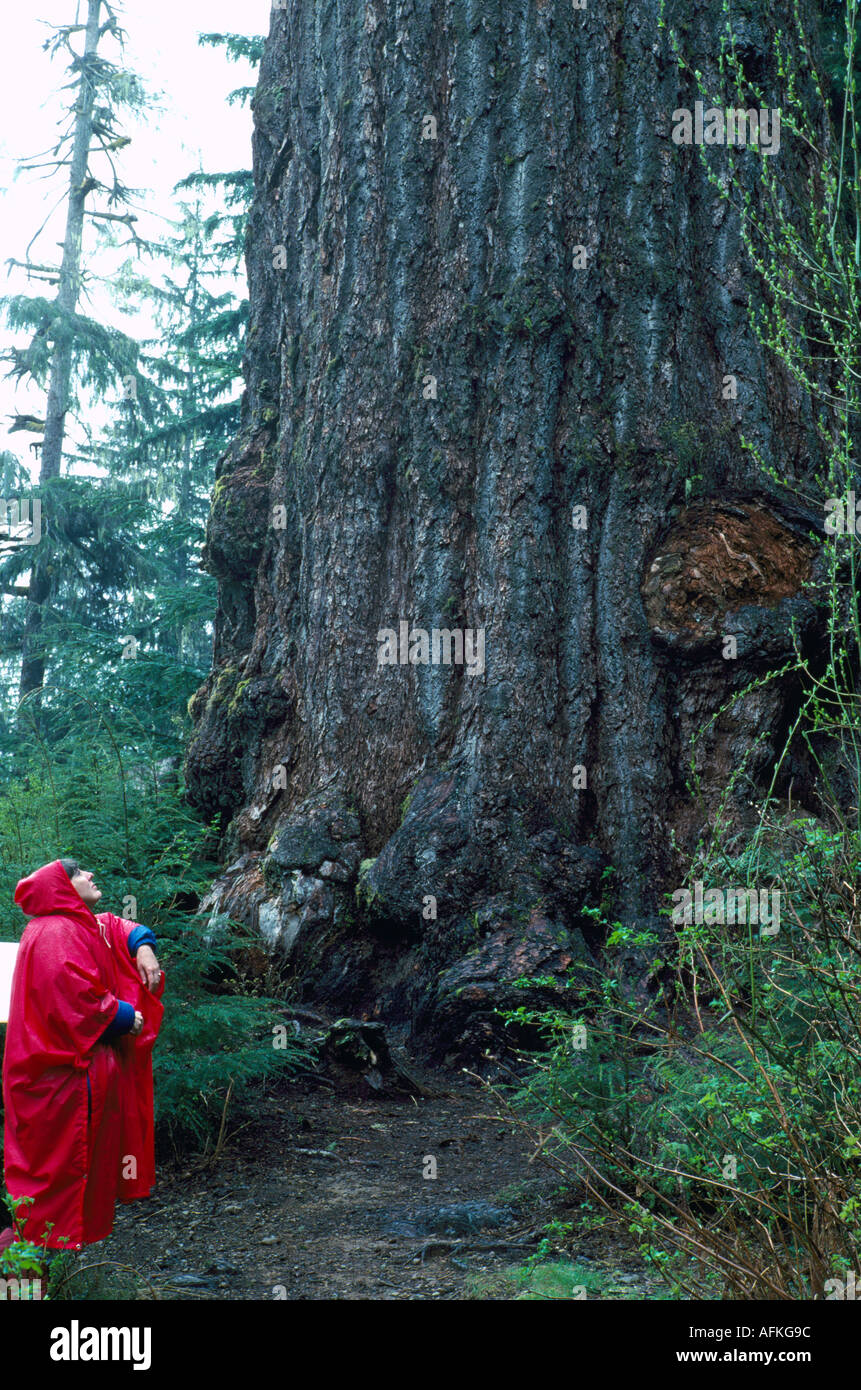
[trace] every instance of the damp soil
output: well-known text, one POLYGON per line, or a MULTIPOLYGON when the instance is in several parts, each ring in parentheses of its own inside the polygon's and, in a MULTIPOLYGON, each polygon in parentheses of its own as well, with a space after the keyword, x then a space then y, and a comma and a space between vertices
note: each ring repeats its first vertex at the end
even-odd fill
MULTIPOLYGON (((113 1261, 133 1268, 139 1297, 173 1300, 346 1300, 510 1299, 518 1295, 511 1273, 534 1253, 548 1221, 560 1215, 559 1178, 534 1160, 527 1138, 496 1116, 485 1088, 460 1078, 439 1080, 432 1095, 387 1097, 339 1092, 308 1082, 273 1089, 262 1095, 253 1119, 230 1137, 218 1159, 204 1166, 161 1162, 152 1198, 118 1208, 112 1237, 86 1252, 82 1264, 113 1261)), ((583 1235, 567 1258, 604 1274, 588 1297, 643 1298, 656 1296, 655 1285, 636 1254, 601 1231, 583 1235)))

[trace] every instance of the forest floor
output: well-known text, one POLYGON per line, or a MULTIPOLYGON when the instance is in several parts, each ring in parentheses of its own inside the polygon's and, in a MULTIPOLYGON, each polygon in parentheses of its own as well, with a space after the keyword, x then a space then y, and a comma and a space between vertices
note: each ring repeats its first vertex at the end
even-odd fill
POLYGON ((518 1297, 641 1299, 666 1296, 633 1249, 600 1230, 577 1237, 575 1254, 544 1267, 544 1278, 523 1271, 551 1218, 561 1216, 579 1226, 577 1209, 561 1213, 557 1178, 530 1160, 529 1142, 494 1115, 492 1100, 478 1082, 437 1076, 429 1097, 374 1097, 303 1082, 272 1088, 262 1097, 254 1118, 229 1140, 220 1157, 206 1168, 161 1163, 153 1198, 119 1208, 110 1240, 86 1252, 82 1266, 110 1259, 132 1267, 136 1274, 127 1296, 176 1300, 352 1300, 507 1299, 518 1297))

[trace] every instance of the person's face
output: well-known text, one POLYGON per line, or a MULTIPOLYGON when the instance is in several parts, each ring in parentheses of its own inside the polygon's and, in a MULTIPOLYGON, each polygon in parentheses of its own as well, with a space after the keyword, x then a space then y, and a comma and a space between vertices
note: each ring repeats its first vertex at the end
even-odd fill
POLYGON ((102 891, 95 886, 93 873, 81 870, 71 879, 72 885, 85 904, 91 907, 98 903, 102 896, 102 891))

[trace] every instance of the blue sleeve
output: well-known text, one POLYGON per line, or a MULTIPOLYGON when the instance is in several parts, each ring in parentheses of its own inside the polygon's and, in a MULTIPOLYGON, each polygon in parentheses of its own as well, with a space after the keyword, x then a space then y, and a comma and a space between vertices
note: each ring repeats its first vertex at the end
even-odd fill
POLYGON ((157 945, 157 940, 155 935, 151 929, 142 925, 137 925, 129 935, 128 940, 128 949, 132 958, 143 944, 150 945, 154 951, 157 945))
POLYGON ((101 1036, 99 1041, 109 1041, 114 1037, 129 1033, 135 1024, 135 1010, 133 1006, 125 1001, 120 1000, 115 1018, 101 1036))

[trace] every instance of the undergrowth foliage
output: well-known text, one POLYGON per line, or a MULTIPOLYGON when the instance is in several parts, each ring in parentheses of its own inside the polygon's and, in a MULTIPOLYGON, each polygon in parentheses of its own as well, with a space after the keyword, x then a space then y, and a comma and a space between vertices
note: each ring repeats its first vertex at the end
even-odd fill
MULTIPOLYGON (((511 1087, 505 1097, 517 1120, 538 1138, 542 1153, 573 1187, 585 1186, 613 1218, 638 1237, 643 1254, 667 1276, 675 1293, 748 1299, 805 1299, 828 1296, 829 1281, 858 1266, 861 1229, 861 925, 856 896, 861 847, 855 834, 802 817, 767 824, 774 847, 768 854, 768 868, 783 897, 785 918, 777 939, 707 921, 682 928, 674 998, 632 1008, 615 978, 584 972, 571 986, 571 1009, 537 1012, 525 1005, 509 1017, 543 1028, 547 1049, 526 1082, 511 1087)), ((731 862, 735 882, 744 872, 746 855, 731 862)), ((627 933, 617 928, 615 936, 621 946, 627 933)))

